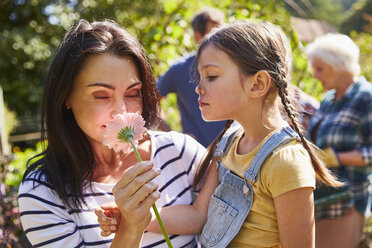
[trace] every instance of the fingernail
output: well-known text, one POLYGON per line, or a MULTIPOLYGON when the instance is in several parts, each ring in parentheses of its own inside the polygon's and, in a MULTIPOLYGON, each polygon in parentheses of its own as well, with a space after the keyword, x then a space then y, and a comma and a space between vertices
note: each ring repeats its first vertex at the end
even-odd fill
POLYGON ((111 224, 116 225, 117 223, 116 219, 112 219, 110 222, 111 224))
POLYGON ((155 171, 158 173, 162 172, 161 171, 161 169, 159 168, 155 168, 155 171))
POLYGON ((102 218, 103 221, 107 221, 107 217, 104 215, 102 218))
POLYGON ((116 231, 116 227, 115 226, 111 226, 110 229, 114 231, 115 229, 116 231))

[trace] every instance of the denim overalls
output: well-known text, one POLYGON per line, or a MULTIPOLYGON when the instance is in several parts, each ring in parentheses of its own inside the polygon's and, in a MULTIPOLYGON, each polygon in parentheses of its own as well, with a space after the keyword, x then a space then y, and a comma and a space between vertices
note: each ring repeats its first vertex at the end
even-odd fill
POLYGON ((300 137, 289 127, 282 128, 276 132, 266 140, 254 158, 248 170, 243 173, 246 180, 234 174, 221 163, 221 158, 228 150, 232 142, 241 128, 240 125, 233 125, 225 134, 221 139, 214 155, 217 160, 219 173, 219 179, 220 183, 213 194, 209 204, 207 221, 200 236, 200 241, 203 247, 223 248, 227 246, 236 235, 240 229, 248 214, 252 206, 254 194, 252 186, 256 181, 262 165, 266 159, 276 148, 300 137))

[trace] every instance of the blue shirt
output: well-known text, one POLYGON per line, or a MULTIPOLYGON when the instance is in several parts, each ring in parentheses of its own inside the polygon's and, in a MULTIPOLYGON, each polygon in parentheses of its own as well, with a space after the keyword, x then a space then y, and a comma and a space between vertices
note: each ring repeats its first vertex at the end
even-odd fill
POLYGON ((372 86, 364 77, 360 77, 359 81, 350 86, 345 93, 345 95, 339 99, 335 99, 335 90, 327 92, 323 101, 322 101, 319 109, 310 121, 307 134, 317 146, 323 149, 327 147, 332 147, 338 152, 357 150, 359 151, 366 165, 360 167, 343 165, 333 169, 337 176, 346 181, 352 192, 352 198, 342 202, 347 206, 354 206, 361 214, 369 214, 369 206, 371 199, 371 190, 372 148, 372 86))
POLYGON ((188 133, 194 135, 198 142, 207 147, 223 129, 225 121, 217 122, 207 122, 202 119, 198 101, 198 95, 195 91, 197 84, 195 80, 194 71, 195 73, 194 66, 195 54, 191 54, 190 56, 184 57, 173 65, 162 77, 160 77, 157 83, 160 94, 164 96, 172 92, 177 94, 177 102, 181 117, 181 122, 184 133, 188 133))

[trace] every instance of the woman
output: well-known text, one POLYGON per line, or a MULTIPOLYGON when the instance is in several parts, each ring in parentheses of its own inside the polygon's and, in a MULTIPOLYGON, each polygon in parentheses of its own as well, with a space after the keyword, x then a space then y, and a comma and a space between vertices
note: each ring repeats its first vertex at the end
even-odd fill
MULTIPOLYGON (((173 132, 147 131, 137 147, 143 160, 152 161, 136 164, 135 152, 125 153, 117 153, 102 144, 106 124, 117 114, 124 112, 138 112, 142 114, 148 128, 156 128, 159 106, 154 78, 143 49, 139 42, 125 30, 111 21, 89 23, 83 19, 67 33, 58 50, 50 68, 44 89, 43 110, 43 122, 46 128, 43 139, 48 145, 41 158, 27 169, 19 191, 19 202, 22 224, 28 238, 34 247, 82 247, 94 245, 96 247, 115 247, 121 242, 127 247, 148 246, 167 247, 162 235, 144 231, 151 218, 150 207, 156 200, 159 207, 192 203, 191 190, 195 165, 201 158, 205 149, 189 136, 173 132), (116 235, 105 238, 100 236, 100 230, 94 210, 97 206, 115 200, 120 206, 121 218, 116 235)), ((174 235, 170 237, 174 247, 191 246, 195 240, 193 235, 174 235)))
POLYGON ((317 39, 307 47, 307 54, 314 70, 314 76, 322 83, 324 90, 328 91, 325 96, 319 109, 310 121, 307 134, 312 141, 326 152, 333 161, 334 171, 339 177, 347 183, 348 187, 341 198, 335 200, 328 204, 326 203, 316 208, 316 247, 356 247, 361 240, 365 218, 370 215, 371 194, 370 190, 371 182, 370 183, 372 156, 372 86, 364 77, 360 76, 359 55, 359 49, 349 37, 341 34, 329 34, 317 39))

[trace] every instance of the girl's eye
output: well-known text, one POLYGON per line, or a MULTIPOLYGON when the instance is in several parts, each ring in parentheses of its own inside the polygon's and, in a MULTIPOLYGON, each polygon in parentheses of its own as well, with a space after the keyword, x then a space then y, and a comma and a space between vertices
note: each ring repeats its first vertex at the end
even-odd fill
POLYGON ((218 77, 214 75, 210 75, 206 77, 208 80, 209 81, 213 81, 218 77))

